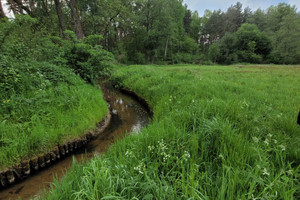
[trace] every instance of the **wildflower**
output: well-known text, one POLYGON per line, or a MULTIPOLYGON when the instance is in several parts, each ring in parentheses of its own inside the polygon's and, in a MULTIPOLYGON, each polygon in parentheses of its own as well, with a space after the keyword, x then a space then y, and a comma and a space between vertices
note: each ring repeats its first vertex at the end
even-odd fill
POLYGON ((263 168, 263 173, 261 174, 269 176, 270 175, 266 168, 263 168))
POLYGON ((253 141, 256 143, 260 142, 258 141, 260 140, 256 137, 252 137, 253 141))
POLYGON ((268 138, 269 136, 271 139, 272 135, 273 134, 268 134, 268 138))
POLYGON ((142 170, 146 167, 145 166, 144 163, 140 163, 138 166, 134 167, 134 170, 139 172, 140 174, 144 174, 142 170))
POLYGON ((132 156, 132 152, 127 150, 125 154, 126 157, 131 157, 132 156))
POLYGON ((194 103, 195 101, 193 98, 192 102, 194 103))
POLYGON ((293 170, 288 170, 286 173, 289 175, 293 175, 293 170))
POLYGON ((165 162, 171 157, 170 154, 164 153, 163 154, 163 162, 165 162))
POLYGON ((265 139, 264 143, 267 145, 269 145, 269 140, 267 139, 265 139))
POLYGON ((166 144, 165 144, 163 139, 160 141, 158 141, 158 146, 162 151, 167 150, 167 148, 166 144))
POLYGON ((187 161, 190 157, 190 155, 188 151, 184 151, 183 157, 182 155, 183 160, 187 161))
POLYGON ((224 156, 221 154, 218 156, 222 159, 224 159, 224 156))
POLYGON ((148 146, 148 148, 150 151, 154 150, 155 147, 153 146, 148 146))
POLYGON ((279 145, 279 146, 283 152, 284 150, 285 152, 286 148, 284 145, 279 145))

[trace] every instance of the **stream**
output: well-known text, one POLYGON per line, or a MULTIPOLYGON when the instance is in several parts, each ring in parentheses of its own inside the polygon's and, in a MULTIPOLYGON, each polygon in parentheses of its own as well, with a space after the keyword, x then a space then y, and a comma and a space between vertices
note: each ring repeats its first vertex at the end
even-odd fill
POLYGON ((11 199, 14 200, 19 198, 24 200, 37 197, 42 193, 44 188, 48 190, 55 176, 60 180, 64 176, 66 171, 72 169, 73 156, 79 164, 84 159, 89 159, 100 153, 104 153, 107 149, 115 140, 123 137, 130 132, 138 132, 149 123, 149 120, 151 116, 147 109, 139 102, 129 95, 124 94, 110 86, 101 86, 104 97, 108 103, 111 111, 111 122, 105 130, 83 148, 78 151, 41 171, 36 173, 25 180, 1 191, 0 192, 0 200, 7 200, 11 199))

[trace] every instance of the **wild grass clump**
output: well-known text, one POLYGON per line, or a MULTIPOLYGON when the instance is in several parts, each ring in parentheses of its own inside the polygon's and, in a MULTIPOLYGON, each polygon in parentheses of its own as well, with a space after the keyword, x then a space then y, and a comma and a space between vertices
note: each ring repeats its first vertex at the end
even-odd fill
POLYGON ((119 68, 113 74, 113 80, 123 87, 129 88, 148 100, 154 112, 153 123, 139 134, 131 135, 113 145, 108 153, 90 161, 83 165, 74 164, 73 170, 67 174, 62 183, 56 182, 50 192, 43 198, 48 199, 204 199, 300 199, 299 185, 300 167, 300 128, 296 123, 296 118, 299 110, 300 88, 300 67, 276 66, 271 67, 263 66, 258 67, 254 66, 241 67, 237 66, 224 67, 220 66, 186 66, 132 66, 119 68))
POLYGON ((21 62, 13 58, 1 55, 0 64, 0 164, 0 169, 11 166, 22 159, 25 159, 41 152, 47 151, 56 145, 64 142, 68 139, 74 138, 82 134, 88 129, 94 128, 96 124, 106 115, 107 107, 101 92, 98 88, 88 85, 78 76, 68 69, 44 62, 25 61, 21 62))

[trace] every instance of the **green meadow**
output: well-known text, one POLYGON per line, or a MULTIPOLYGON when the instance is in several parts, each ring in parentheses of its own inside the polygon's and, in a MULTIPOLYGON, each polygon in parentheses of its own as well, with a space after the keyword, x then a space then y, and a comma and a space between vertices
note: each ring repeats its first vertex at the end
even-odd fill
POLYGON ((55 200, 62 199, 185 199, 300 199, 300 127, 296 123, 300 105, 300 66, 255 65, 213 66, 180 65, 168 66, 152 66, 129 66, 116 68, 112 73, 112 81, 119 87, 124 87, 134 91, 142 97, 147 100, 154 113, 154 117, 152 123, 140 133, 131 135, 113 145, 107 153, 80 165, 74 164, 73 168, 64 178, 61 182, 55 181, 51 191, 45 194, 42 198, 55 200))

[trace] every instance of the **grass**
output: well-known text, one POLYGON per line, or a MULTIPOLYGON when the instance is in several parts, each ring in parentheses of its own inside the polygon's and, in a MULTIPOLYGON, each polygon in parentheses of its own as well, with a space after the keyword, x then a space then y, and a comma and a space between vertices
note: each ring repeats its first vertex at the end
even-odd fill
POLYGON ((143 130, 140 134, 128 136, 111 147, 108 153, 81 165, 74 164, 73 169, 69 172, 61 183, 55 182, 51 191, 44 195, 43 199, 203 199, 300 199, 300 185, 299 181, 300 171, 300 127, 295 123, 300 107, 300 66, 210 66, 176 65, 174 66, 132 66, 118 68, 113 74, 112 79, 121 86, 129 88, 148 100, 154 112, 153 123, 143 130))
POLYGON ((101 121, 107 113, 107 107, 106 103, 103 99, 100 89, 87 84, 70 70, 57 66, 46 63, 29 62, 17 63, 2 59, 0 65, 0 75, 2 79, 0 81, 0 95, 1 99, 0 104, 0 170, 18 163, 23 159, 29 158, 42 152, 46 152, 55 146, 63 143, 67 140, 78 137, 86 131, 95 127, 97 122, 101 121))

